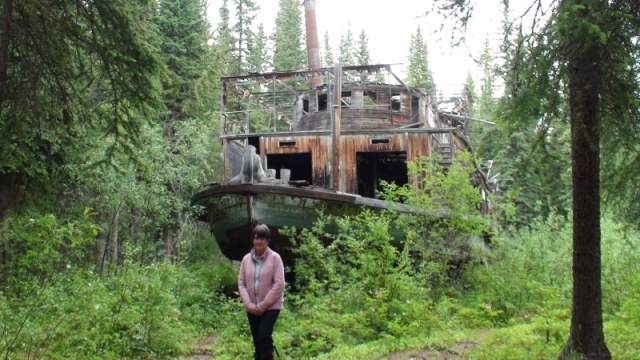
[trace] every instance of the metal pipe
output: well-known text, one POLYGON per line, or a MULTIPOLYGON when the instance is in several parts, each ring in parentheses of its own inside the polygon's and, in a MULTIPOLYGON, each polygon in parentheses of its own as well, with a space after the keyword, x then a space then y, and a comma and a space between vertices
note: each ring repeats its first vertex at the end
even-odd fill
MULTIPOLYGON (((321 69, 319 40, 317 28, 315 5, 316 1, 314 0, 304 0, 307 47, 308 57, 308 65, 310 69, 321 69)), ((310 81, 311 88, 315 88, 323 85, 321 74, 318 72, 314 72, 310 81)))

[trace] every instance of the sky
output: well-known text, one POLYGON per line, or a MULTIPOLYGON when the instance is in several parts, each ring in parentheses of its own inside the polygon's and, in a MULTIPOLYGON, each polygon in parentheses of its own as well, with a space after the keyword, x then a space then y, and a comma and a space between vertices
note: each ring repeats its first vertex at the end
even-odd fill
MULTIPOLYGON (((324 33, 328 31, 334 57, 337 58, 340 39, 350 28, 356 41, 363 29, 367 36, 372 63, 392 64, 392 70, 403 77, 409 51, 411 36, 419 26, 429 52, 429 65, 438 89, 446 95, 459 93, 470 71, 477 85, 480 81, 481 71, 473 60, 480 55, 487 37, 495 45, 491 46, 497 51, 500 40, 501 1, 493 1, 483 0, 481 6, 476 6, 473 17, 470 22, 465 46, 454 48, 450 45, 451 31, 439 31, 442 19, 434 15, 425 16, 433 1, 415 0, 395 0, 388 2, 379 2, 368 0, 316 0, 316 16, 321 48, 323 44, 324 33)), ((272 33, 278 9, 279 0, 256 0, 260 7, 255 22, 263 24, 268 35, 272 33)), ((210 22, 215 23, 222 0, 209 0, 210 22)), ((300 0, 303 23, 304 21, 304 8, 300 0)))

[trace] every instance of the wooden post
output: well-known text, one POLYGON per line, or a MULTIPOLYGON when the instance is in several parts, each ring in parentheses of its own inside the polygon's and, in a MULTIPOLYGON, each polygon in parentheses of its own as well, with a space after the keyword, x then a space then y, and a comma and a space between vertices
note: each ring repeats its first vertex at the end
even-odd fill
POLYGON ((339 191, 340 177, 340 138, 341 116, 341 104, 342 82, 342 67, 340 63, 336 63, 334 70, 334 93, 332 99, 331 98, 332 104, 333 120, 331 124, 333 152, 332 155, 332 187, 334 191, 339 191))

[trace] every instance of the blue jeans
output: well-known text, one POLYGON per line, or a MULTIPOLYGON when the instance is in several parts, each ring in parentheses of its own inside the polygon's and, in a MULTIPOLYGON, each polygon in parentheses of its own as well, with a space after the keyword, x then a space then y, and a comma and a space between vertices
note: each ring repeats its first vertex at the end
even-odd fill
POLYGON ((247 313, 255 350, 255 359, 273 359, 273 352, 274 348, 272 335, 280 310, 268 310, 263 313, 262 316, 257 316, 250 313, 247 313))

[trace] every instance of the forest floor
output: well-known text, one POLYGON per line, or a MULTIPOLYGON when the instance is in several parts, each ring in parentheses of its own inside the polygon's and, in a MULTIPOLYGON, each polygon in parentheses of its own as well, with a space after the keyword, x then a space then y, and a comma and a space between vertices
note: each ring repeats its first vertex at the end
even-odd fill
POLYGON ((466 340, 458 342, 447 348, 443 347, 439 348, 416 350, 401 352, 389 355, 379 358, 379 360, 437 360, 453 360, 466 359, 465 354, 467 354, 481 345, 473 341, 466 340))
POLYGON ((205 338, 198 340, 196 345, 195 352, 196 353, 180 358, 186 360, 207 360, 212 359, 211 349, 216 340, 218 336, 216 334, 212 334, 205 338))
MULTIPOLYGON (((381 357, 377 360, 458 360, 465 359, 469 352, 481 346, 481 344, 490 330, 481 330, 471 336, 467 340, 459 341, 448 347, 443 346, 441 347, 435 346, 425 349, 400 352, 381 357)), ((217 339, 217 335, 213 334, 205 338, 199 340, 196 346, 195 353, 181 358, 184 360, 207 360, 212 359, 212 355, 211 350, 214 344, 217 339)))

